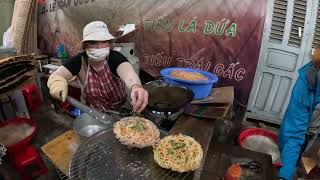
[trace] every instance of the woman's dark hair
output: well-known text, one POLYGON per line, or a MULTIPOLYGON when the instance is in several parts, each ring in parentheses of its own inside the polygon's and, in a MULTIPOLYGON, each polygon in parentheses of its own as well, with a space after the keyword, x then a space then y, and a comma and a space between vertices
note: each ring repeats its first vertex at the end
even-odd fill
MULTIPOLYGON (((86 47, 87 41, 85 41, 81 43, 81 48, 84 53, 86 51, 86 47)), ((110 40, 108 41, 110 45, 110 50, 113 46, 114 40, 110 40)))

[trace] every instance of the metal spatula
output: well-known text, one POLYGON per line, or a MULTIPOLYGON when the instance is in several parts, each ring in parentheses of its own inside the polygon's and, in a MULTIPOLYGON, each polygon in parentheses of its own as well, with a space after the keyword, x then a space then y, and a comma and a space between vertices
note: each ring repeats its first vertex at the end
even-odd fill
POLYGON ((84 112, 95 118, 103 123, 107 125, 111 124, 112 118, 112 117, 95 109, 88 106, 69 96, 67 96, 66 99, 70 104, 78 108, 84 112))

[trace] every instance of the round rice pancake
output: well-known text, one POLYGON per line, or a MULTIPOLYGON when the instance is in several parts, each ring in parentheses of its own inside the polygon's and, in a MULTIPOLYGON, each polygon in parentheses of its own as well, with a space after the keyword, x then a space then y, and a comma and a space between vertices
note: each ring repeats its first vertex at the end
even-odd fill
POLYGON ((201 146, 194 138, 184 135, 181 134, 177 135, 171 135, 167 136, 162 139, 155 145, 153 150, 154 154, 154 159, 162 168, 171 169, 172 171, 176 171, 181 173, 195 170, 200 167, 203 156, 203 151, 201 146))
POLYGON ((160 133, 159 130, 154 123, 147 119, 140 117, 125 117, 127 118, 123 118, 114 124, 113 133, 114 131, 115 136, 121 143, 130 147, 144 148, 147 147, 152 146, 159 141, 160 137, 160 133))

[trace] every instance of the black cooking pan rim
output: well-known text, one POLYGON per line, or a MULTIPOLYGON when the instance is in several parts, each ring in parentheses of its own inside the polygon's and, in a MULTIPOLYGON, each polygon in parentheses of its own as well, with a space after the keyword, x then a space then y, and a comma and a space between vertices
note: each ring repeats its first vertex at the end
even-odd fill
POLYGON ((178 111, 182 108, 183 108, 192 101, 194 97, 194 93, 189 88, 179 85, 175 85, 167 83, 160 79, 158 80, 151 81, 145 84, 144 87, 149 93, 149 98, 151 97, 155 97, 151 94, 156 91, 154 90, 157 88, 164 88, 168 87, 172 88, 177 88, 177 90, 183 90, 181 91, 185 93, 183 94, 178 94, 181 96, 185 96, 184 101, 178 102, 173 102, 170 107, 167 107, 154 105, 153 101, 149 99, 149 102, 146 108, 146 109, 150 111, 163 112, 173 112, 173 113, 178 111))

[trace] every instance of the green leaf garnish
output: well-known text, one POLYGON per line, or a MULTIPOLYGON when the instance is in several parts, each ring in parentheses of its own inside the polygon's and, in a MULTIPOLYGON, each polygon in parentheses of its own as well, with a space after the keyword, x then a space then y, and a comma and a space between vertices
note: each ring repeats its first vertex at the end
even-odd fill
POLYGON ((140 122, 135 122, 129 127, 132 129, 136 130, 140 132, 146 129, 146 127, 140 122))
POLYGON ((181 142, 176 142, 172 140, 171 139, 170 143, 173 147, 174 149, 178 149, 183 148, 187 145, 186 144, 181 142))
POLYGON ((169 154, 173 154, 173 149, 171 148, 167 148, 167 152, 168 156, 169 154))

